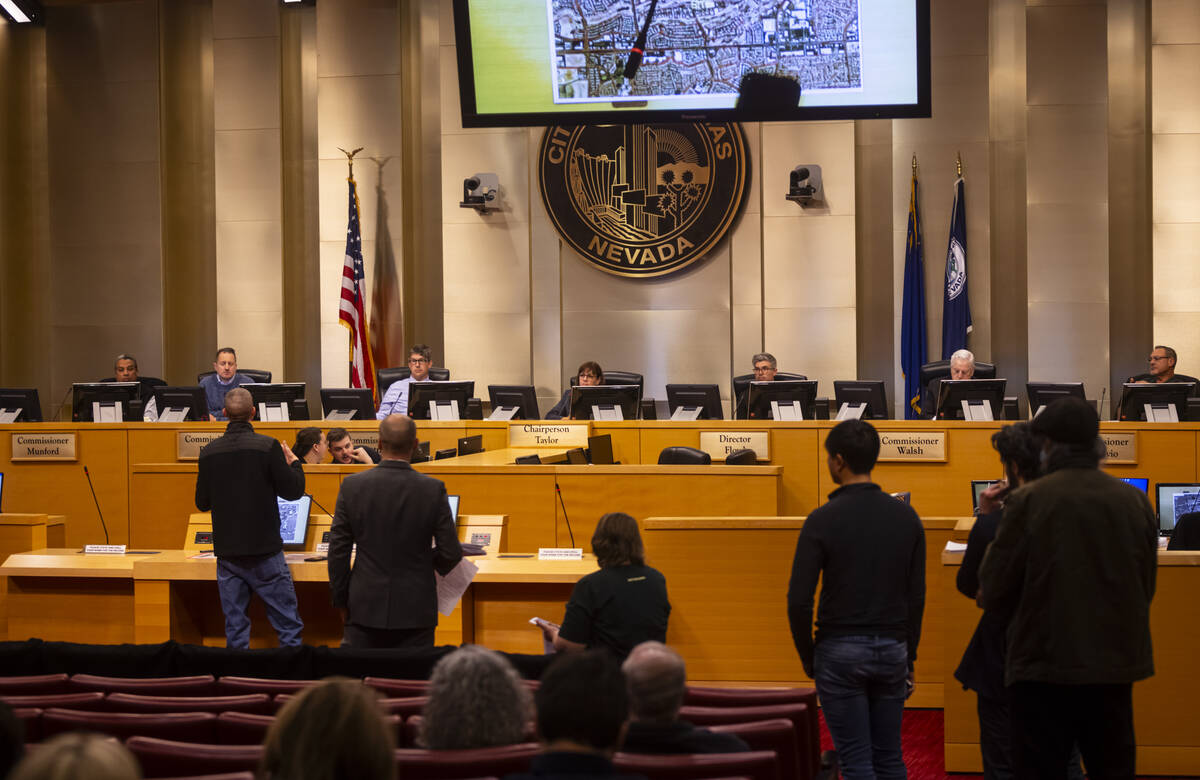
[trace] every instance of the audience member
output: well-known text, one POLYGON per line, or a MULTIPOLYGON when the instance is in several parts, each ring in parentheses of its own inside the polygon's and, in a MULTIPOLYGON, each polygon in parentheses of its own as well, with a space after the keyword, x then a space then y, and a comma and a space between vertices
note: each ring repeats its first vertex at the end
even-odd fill
MULTIPOLYGON (((604 384, 603 372, 599 364, 594 361, 585 361, 579 366, 575 380, 578 386, 599 386, 604 384)), ((570 417, 571 409, 571 388, 568 386, 559 402, 545 415, 545 419, 561 419, 570 417)))
POLYGON ((21 759, 24 754, 25 733, 24 724, 18 719, 10 706, 0 699, 0 780, 7 777, 10 771, 21 759))
POLYGON ((549 623, 542 627, 546 637, 558 651, 581 651, 585 649, 606 649, 623 660, 636 645, 648 640, 665 641, 670 609, 665 580, 661 573, 645 564, 644 549, 635 519, 627 514, 616 512, 602 516, 590 541, 601 570, 584 576, 576 584, 567 605, 561 627, 549 623))
POLYGON ((201 378, 198 384, 205 389, 210 419, 214 421, 226 419, 223 410, 226 394, 231 390, 244 384, 254 383, 253 379, 237 372, 237 359, 235 349, 225 346, 217 351, 213 365, 214 373, 201 378))
POLYGON ((329 449, 325 435, 318 427, 304 427, 297 432, 295 442, 292 447, 292 452, 306 464, 313 465, 320 464, 329 449))
POLYGON ((431 382, 429 374, 432 363, 432 350, 428 345, 418 344, 411 347, 408 363, 410 375, 391 384, 385 392, 377 411, 377 420, 383 420, 390 414, 407 414, 410 387, 413 382, 431 382))
POLYGON ((142 774, 138 763, 129 751, 119 742, 103 735, 81 732, 73 732, 58 735, 40 744, 28 753, 9 775, 7 780, 76 780, 83 777, 89 780, 140 780, 142 774))
POLYGON ((621 744, 629 711, 628 697, 624 678, 615 660, 609 653, 591 651, 559 657, 544 673, 535 696, 538 735, 544 751, 533 759, 530 772, 510 775, 506 780, 525 780, 535 778, 597 778, 620 777, 610 760, 621 744))
POLYGON ((424 747, 436 750, 471 749, 516 744, 524 741, 533 713, 530 693, 509 661, 498 653, 478 645, 466 645, 439 660, 430 680, 429 701, 424 707, 419 740, 424 747))
POLYGON ((675 650, 659 642, 647 641, 636 646, 622 665, 626 680, 631 706, 631 718, 622 747, 623 752, 654 754, 728 753, 748 751, 749 747, 736 735, 713 732, 679 719, 679 712, 685 696, 687 679, 685 661, 675 650))
POLYGON ((925 596, 925 536, 919 516, 909 505, 886 494, 870 478, 881 448, 878 432, 866 421, 845 420, 831 429, 825 441, 828 470, 838 489, 807 517, 797 543, 787 599, 792 636, 806 674, 813 678, 844 778, 905 778, 901 739, 903 705, 915 682, 913 671, 921 629, 925 596), (819 577, 821 585, 815 640, 813 633, 813 598, 819 577))
POLYGON ((980 566, 981 606, 1012 614, 1006 635, 1005 682, 1009 688, 1013 770, 1018 777, 1065 777, 1072 744, 1077 742, 1090 776, 1134 779, 1136 746, 1132 704, 1132 683, 1154 674, 1149 616, 1156 580, 1157 522, 1145 493, 1099 470, 1097 410, 1080 398, 1062 398, 1048 405, 1031 423, 1032 433, 1045 438, 1040 454, 1044 476, 1014 492, 1006 501, 1003 518, 980 566))
POLYGON ((375 691, 355 680, 330 678, 303 691, 282 708, 265 737, 259 775, 262 780, 389 780, 396 776, 393 734, 383 717, 375 691))
POLYGON ((344 428, 330 428, 326 435, 327 444, 334 463, 347 465, 356 464, 372 465, 380 462, 382 457, 378 450, 365 445, 356 445, 349 432, 344 428))

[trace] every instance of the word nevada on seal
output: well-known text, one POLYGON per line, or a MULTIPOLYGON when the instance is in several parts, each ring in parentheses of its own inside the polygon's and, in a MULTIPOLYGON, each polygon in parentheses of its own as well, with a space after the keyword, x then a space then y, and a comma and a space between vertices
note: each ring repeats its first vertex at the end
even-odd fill
POLYGON ((588 261, 607 273, 636 278, 661 276, 681 270, 702 257, 723 237, 741 208, 748 191, 748 155, 744 134, 737 123, 697 123, 676 125, 633 124, 620 125, 551 126, 546 130, 540 149, 540 187, 545 206, 560 236, 588 261))

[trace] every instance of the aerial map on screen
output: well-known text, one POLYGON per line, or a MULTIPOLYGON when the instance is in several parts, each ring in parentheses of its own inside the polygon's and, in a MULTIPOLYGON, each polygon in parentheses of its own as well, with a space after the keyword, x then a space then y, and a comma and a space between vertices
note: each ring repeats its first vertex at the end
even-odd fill
POLYGON ((803 93, 837 90, 855 90, 863 88, 858 0, 659 0, 647 38, 646 55, 636 77, 627 92, 621 93, 625 60, 647 14, 651 0, 547 0, 551 26, 552 64, 556 103, 607 101, 621 94, 640 97, 735 94, 743 74, 754 71, 794 77, 800 82, 803 93))

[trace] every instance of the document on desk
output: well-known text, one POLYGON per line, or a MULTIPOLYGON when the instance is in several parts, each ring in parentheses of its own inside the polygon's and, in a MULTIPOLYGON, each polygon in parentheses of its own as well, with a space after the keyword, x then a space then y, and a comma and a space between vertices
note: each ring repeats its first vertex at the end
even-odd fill
POLYGON ((947 541, 945 548, 945 552, 964 552, 967 548, 967 544, 953 541, 947 541))
POLYGON ((462 559, 446 576, 436 575, 437 585, 438 608, 440 613, 445 616, 450 616, 458 602, 469 586, 478 570, 478 566, 466 559, 462 559))

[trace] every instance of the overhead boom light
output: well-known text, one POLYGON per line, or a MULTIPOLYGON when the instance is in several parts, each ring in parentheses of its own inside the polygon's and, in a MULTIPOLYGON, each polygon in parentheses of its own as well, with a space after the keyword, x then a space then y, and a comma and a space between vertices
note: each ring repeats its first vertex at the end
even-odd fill
POLYGON ((9 20, 18 23, 33 23, 42 21, 42 6, 38 0, 0 0, 0 9, 9 20))

